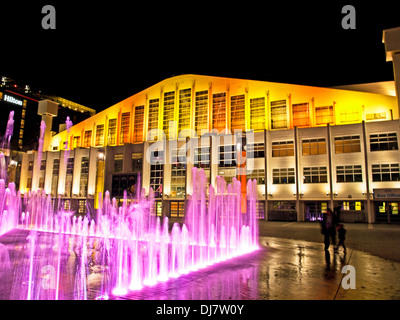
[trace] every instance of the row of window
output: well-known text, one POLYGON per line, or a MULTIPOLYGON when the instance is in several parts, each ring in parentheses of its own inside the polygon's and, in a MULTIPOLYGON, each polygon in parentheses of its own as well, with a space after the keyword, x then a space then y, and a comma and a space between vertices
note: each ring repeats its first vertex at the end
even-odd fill
MULTIPOLYGON (((149 140, 158 139, 156 131, 150 131, 162 127, 167 139, 176 139, 176 132, 170 132, 171 129, 180 131, 190 129, 190 112, 192 96, 192 88, 180 90, 177 97, 175 91, 164 92, 162 97, 163 117, 162 124, 159 120, 160 99, 149 99, 148 121, 149 140), (178 104, 178 128, 170 128, 170 121, 175 120, 175 104, 178 104)), ((208 128, 209 98, 208 90, 195 92, 194 107, 195 131, 199 134, 208 128)), ((227 99, 226 92, 212 94, 212 108, 211 112, 212 120, 212 128, 221 131, 227 127, 227 99)), ((264 97, 250 99, 250 130, 261 131, 267 128, 266 119, 266 101, 264 97)), ((230 96, 230 118, 231 130, 240 129, 245 131, 245 94, 230 96)), ((270 120, 272 129, 288 129, 288 107, 287 100, 278 100, 270 102, 270 120)), ((293 127, 311 127, 311 116, 309 103, 298 103, 292 105, 292 111, 293 127)), ((144 126, 144 105, 135 106, 132 121, 134 125, 132 142, 144 142, 143 132, 144 126)), ((334 118, 333 105, 329 106, 319 106, 314 108, 315 124, 319 125, 334 124, 334 118)), ((119 144, 129 143, 130 132, 131 112, 121 113, 119 144)), ((116 145, 117 127, 117 119, 108 119, 107 145, 116 145)), ((346 111, 339 114, 340 122, 345 123, 361 122, 361 115, 358 111, 346 111)), ((104 129, 104 124, 96 125, 95 140, 95 146, 103 146, 105 142, 104 129)), ((386 119, 386 112, 376 114, 367 114, 367 120, 386 119)), ((91 147, 91 131, 85 131, 83 147, 91 147)), ((388 140, 387 150, 392 150, 393 145, 389 143, 394 141, 388 140)), ((370 151, 375 151, 372 146, 370 151)))
MULTIPOLYGON (((376 182, 385 181, 400 181, 400 176, 399 163, 393 164, 372 164, 372 181, 376 182)), ((363 182, 362 171, 362 165, 347 165, 345 166, 336 166, 336 183, 358 182, 363 182)), ((328 176, 327 167, 323 166, 317 167, 303 167, 303 183, 328 183, 328 176)), ((295 173, 294 168, 280 168, 278 169, 273 169, 273 184, 295 184, 295 173)))
MULTIPOLYGON (((380 134, 370 134, 370 152, 378 151, 398 150, 398 146, 397 133, 384 133, 380 134)), ((336 154, 348 153, 361 152, 360 136, 356 135, 352 136, 343 136, 335 137, 334 140, 335 145, 334 148, 336 154)), ((316 138, 312 139, 302 139, 302 155, 315 155, 326 154, 326 138, 316 138)), ((282 141, 272 142, 272 157, 277 157, 294 156, 294 143, 292 139, 287 141, 282 141)))

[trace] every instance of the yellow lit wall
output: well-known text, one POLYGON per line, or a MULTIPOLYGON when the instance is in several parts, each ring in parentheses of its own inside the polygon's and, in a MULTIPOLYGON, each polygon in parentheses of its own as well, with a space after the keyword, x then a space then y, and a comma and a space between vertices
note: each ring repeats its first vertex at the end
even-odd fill
MULTIPOLYGON (((244 126, 246 130, 254 129, 260 131, 260 123, 264 122, 266 129, 273 130, 271 123, 271 106, 280 101, 285 107, 281 108, 286 114, 282 114, 281 118, 286 120, 286 127, 280 129, 292 128, 294 123, 313 127, 327 125, 320 122, 327 118, 319 113, 322 107, 332 108, 333 116, 330 121, 332 125, 338 125, 374 121, 398 119, 399 116, 395 97, 377 94, 336 89, 268 82, 195 75, 181 75, 164 80, 73 126, 69 135, 64 131, 52 137, 50 144, 50 150, 64 150, 65 143, 68 139, 68 148, 72 149, 74 144, 74 137, 80 137, 78 146, 84 147, 85 131, 92 131, 90 145, 95 147, 96 131, 96 125, 104 125, 104 146, 108 145, 108 140, 110 119, 116 119, 116 134, 115 145, 121 145, 121 119, 123 113, 130 113, 130 125, 128 143, 140 142, 141 134, 138 134, 138 128, 143 131, 144 140, 148 141, 148 117, 150 100, 159 99, 158 114, 158 130, 161 131, 165 126, 164 115, 165 93, 175 92, 173 103, 174 107, 173 114, 169 111, 169 119, 175 119, 175 124, 168 128, 169 132, 178 133, 178 123, 186 131, 184 135, 194 136, 196 116, 195 112, 196 102, 196 92, 208 91, 208 130, 213 129, 213 107, 213 99, 214 95, 225 93, 225 123, 219 129, 233 130, 231 121, 233 117, 237 124, 236 114, 242 115, 236 108, 241 101, 237 98, 232 101, 232 97, 244 95, 244 107, 245 113, 244 126), (261 115, 259 111, 253 113, 253 121, 251 121, 252 111, 250 105, 251 99, 258 99, 265 102, 265 113, 261 115), (303 119, 297 121, 293 120, 293 111, 300 105, 305 106, 299 114, 303 119), (141 112, 135 112, 137 107, 144 106, 144 117, 139 116, 141 112), (143 123, 135 124, 135 113, 138 118, 143 119, 143 123), (257 128, 252 128, 251 123, 257 123, 257 128), (189 122, 186 121, 189 113, 189 122)), ((162 134, 151 135, 156 136, 160 139, 162 134)))

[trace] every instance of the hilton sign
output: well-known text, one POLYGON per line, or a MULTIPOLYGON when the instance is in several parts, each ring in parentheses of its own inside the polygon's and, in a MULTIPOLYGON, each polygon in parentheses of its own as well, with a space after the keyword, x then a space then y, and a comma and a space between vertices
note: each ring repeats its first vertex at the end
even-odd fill
POLYGON ((15 98, 6 94, 4 94, 4 96, 3 100, 7 102, 21 106, 23 105, 23 101, 15 98))

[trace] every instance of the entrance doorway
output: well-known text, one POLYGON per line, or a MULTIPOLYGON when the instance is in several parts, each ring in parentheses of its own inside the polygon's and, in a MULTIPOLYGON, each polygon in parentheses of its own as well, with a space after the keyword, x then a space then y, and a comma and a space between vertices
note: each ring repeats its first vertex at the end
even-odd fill
POLYGON ((399 205, 400 201, 375 201, 375 206, 376 222, 389 223, 400 223, 399 205))
POLYGON ((305 202, 305 220, 308 221, 322 221, 323 219, 323 214, 325 214, 328 207, 328 203, 326 202, 315 201, 313 202, 305 202))

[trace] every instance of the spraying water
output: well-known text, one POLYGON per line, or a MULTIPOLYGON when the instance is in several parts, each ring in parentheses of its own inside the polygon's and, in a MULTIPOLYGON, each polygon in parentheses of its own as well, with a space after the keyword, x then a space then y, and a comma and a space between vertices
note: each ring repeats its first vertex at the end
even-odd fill
MULTIPOLYGON (((166 281, 219 262, 256 250, 258 245, 256 206, 256 181, 248 180, 247 191, 247 213, 241 213, 241 183, 235 177, 229 186, 221 176, 216 178, 216 191, 211 184, 206 195, 207 178, 203 169, 192 168, 193 193, 186 208, 185 219, 181 224, 175 223, 170 233, 168 217, 162 218, 156 215, 154 195, 151 188, 147 198, 139 180, 136 189, 137 195, 130 200, 124 192, 123 206, 118 207, 115 199, 111 199, 108 191, 104 193, 104 198, 96 213, 92 212, 83 218, 65 210, 53 210, 51 197, 43 192, 34 192, 24 195, 23 201, 13 185, 6 189, 4 180, 0 180, 0 235, 14 228, 29 230, 30 234, 27 241, 29 257, 19 273, 28 285, 27 290, 17 290, 20 278, 14 279, 13 287, 20 295, 14 294, 14 299, 61 299, 65 296, 63 289, 69 285, 73 287, 74 299, 88 299, 88 285, 91 274, 90 270, 96 266, 99 288, 95 298, 104 299, 121 295, 166 281), (51 296, 40 279, 40 273, 44 270, 54 270, 51 296), (52 252, 42 243, 39 232, 55 236, 51 241, 52 252), (36 254, 49 259, 41 263, 36 254), (74 280, 69 279, 65 274, 74 274, 74 280), (70 259, 76 261, 71 267, 70 259), (88 217, 97 217, 95 221, 88 217)), ((67 118, 67 128, 72 125, 67 118)))

